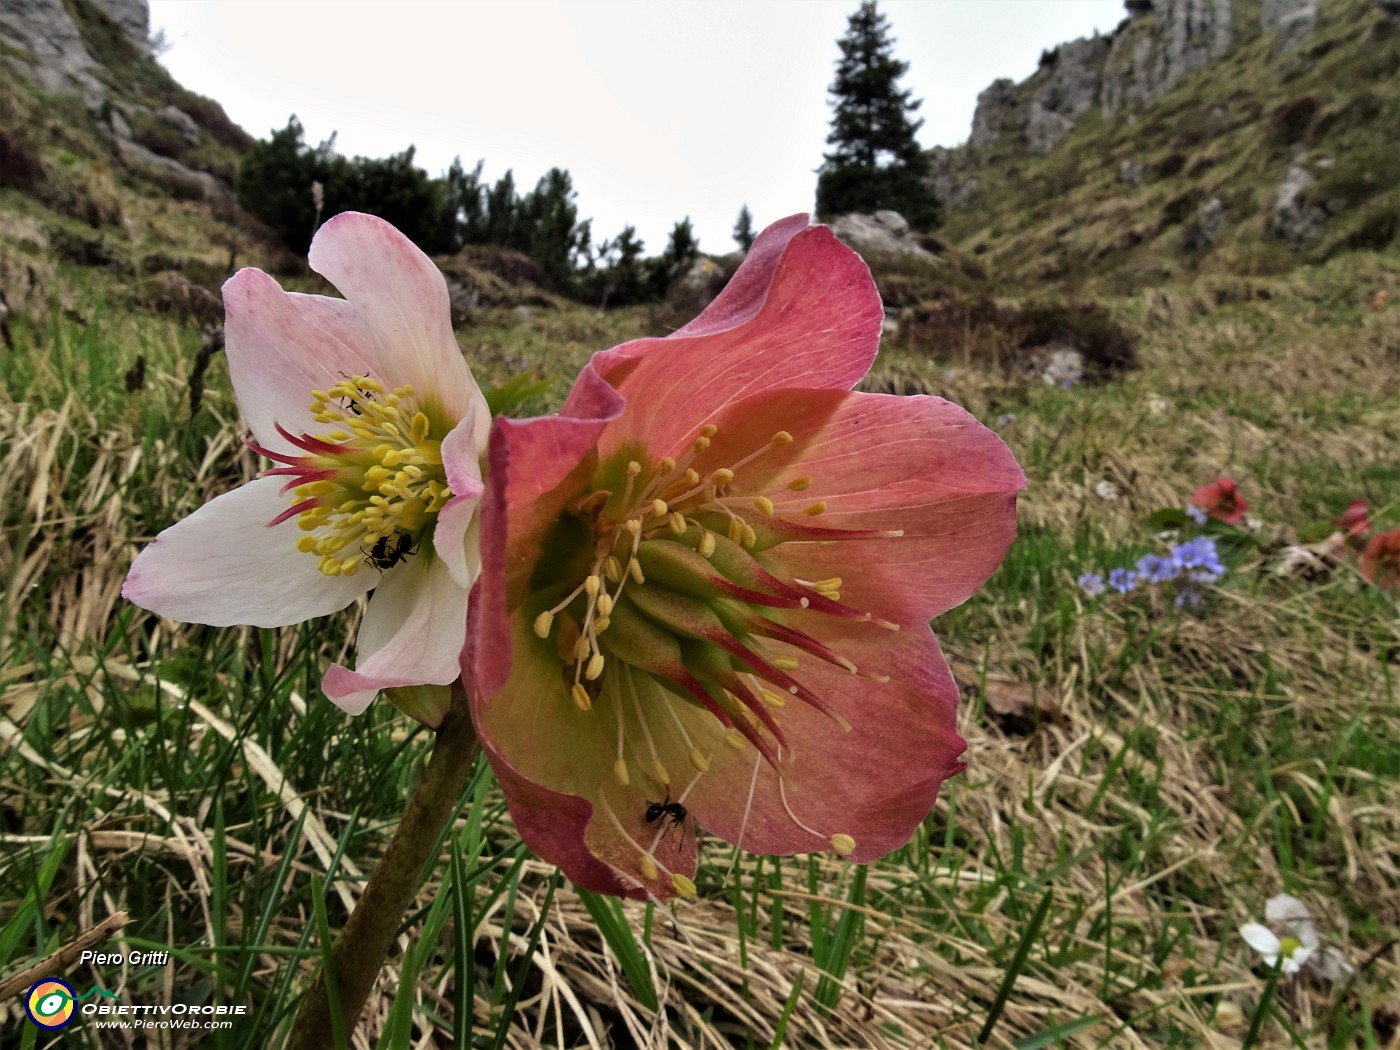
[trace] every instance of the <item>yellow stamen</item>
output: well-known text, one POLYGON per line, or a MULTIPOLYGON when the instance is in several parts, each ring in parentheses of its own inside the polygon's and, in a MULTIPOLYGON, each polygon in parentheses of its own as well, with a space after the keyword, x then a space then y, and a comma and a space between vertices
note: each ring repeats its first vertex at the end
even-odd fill
POLYGON ((574 683, 571 690, 571 696, 576 706, 581 711, 588 712, 592 706, 592 702, 585 687, 580 683, 574 683))
POLYGON ((672 884, 682 898, 689 898, 695 896, 697 892, 697 888, 692 880, 685 876, 679 873, 672 873, 671 878, 672 884))
POLYGON ((856 843, 853 837, 847 834, 841 833, 832 834, 829 839, 832 849, 842 857, 850 856, 855 850, 856 843))

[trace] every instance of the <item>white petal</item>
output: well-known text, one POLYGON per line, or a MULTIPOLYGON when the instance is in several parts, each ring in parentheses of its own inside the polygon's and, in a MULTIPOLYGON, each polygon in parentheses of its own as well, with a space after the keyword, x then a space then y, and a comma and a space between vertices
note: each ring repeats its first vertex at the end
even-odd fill
POLYGON ((312 268, 327 278, 349 301, 377 344, 379 358, 384 364, 384 374, 378 377, 389 386, 413 385, 420 403, 436 401, 451 419, 462 419, 474 405, 483 414, 477 425, 483 433, 490 414, 466 365, 451 327, 449 298, 444 277, 428 257, 392 225, 376 217, 353 212, 337 215, 322 226, 313 240, 308 257, 312 268))
POLYGON ((448 685, 460 676, 459 658, 465 640, 468 591, 457 585, 441 560, 427 550, 411 557, 384 575, 372 597, 357 639, 357 666, 353 671, 334 664, 323 678, 323 689, 331 700, 350 714, 360 714, 382 688, 426 684, 448 685))
POLYGON ((1317 948, 1320 942, 1308 908, 1304 902, 1287 894, 1280 894, 1271 898, 1266 904, 1265 912, 1267 920, 1277 928, 1284 929, 1304 946, 1313 949, 1317 948))
POLYGON ((1272 955, 1276 958, 1282 947, 1281 942, 1273 932, 1266 927, 1255 923, 1247 923, 1240 927, 1239 932, 1248 945, 1258 952, 1267 956, 1272 955))
POLYGON ((255 480, 202 506, 194 514, 165 530, 137 556, 123 587, 122 595, 135 604, 172 619, 215 626, 250 625, 275 628, 341 610, 375 582, 374 574, 362 571, 353 576, 326 576, 317 569, 318 557, 295 549, 300 533, 294 518, 268 529, 267 523, 290 506, 290 497, 279 493, 284 479, 271 476, 255 480))
POLYGON ((480 571, 478 508, 483 490, 478 453, 486 447, 476 441, 475 422, 478 415, 474 409, 445 438, 441 447, 447 480, 453 495, 439 513, 433 536, 433 544, 459 586, 469 588, 480 571))
POLYGON ((328 390, 341 376, 362 375, 380 376, 383 371, 370 333, 348 302, 335 298, 286 292, 268 275, 256 269, 242 269, 225 283, 223 292, 226 309, 226 352, 231 380, 243 415, 258 442, 270 450, 300 453, 275 431, 276 422, 293 433, 322 432, 327 428, 313 422, 310 411, 312 389, 328 390))

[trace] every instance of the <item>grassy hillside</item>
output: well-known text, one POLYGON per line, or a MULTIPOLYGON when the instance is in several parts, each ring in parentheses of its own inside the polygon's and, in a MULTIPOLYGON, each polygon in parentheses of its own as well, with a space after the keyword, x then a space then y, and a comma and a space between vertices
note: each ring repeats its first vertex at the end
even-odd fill
MULTIPOLYGON (((1397 249, 1330 247, 1347 217, 1311 247, 1285 248, 1264 233, 1270 189, 1288 158, 1264 95, 1227 104, 1226 129, 1186 142, 1236 85, 1266 81, 1264 41, 1253 41, 1140 117, 1131 134, 1092 123, 989 190, 991 203, 950 226, 943 267, 877 266, 891 299, 908 311, 866 383, 873 390, 940 393, 965 405, 1004 436, 1028 472, 1019 541, 986 589, 935 624, 965 693, 960 718, 969 761, 907 847, 862 870, 825 856, 761 859, 702 836, 698 896, 672 912, 588 898, 521 848, 487 768, 480 766, 354 1046, 1220 1047, 1390 1047, 1400 1032, 1400 625, 1395 592, 1364 583, 1354 554, 1315 549, 1352 499, 1368 499, 1378 529, 1400 527, 1400 305, 1397 249), (1075 580, 1162 553, 1196 530, 1162 536, 1163 518, 1218 474, 1238 479, 1253 523, 1213 531, 1228 572, 1183 608, 1167 585, 1090 597, 1075 580), (1337 980, 1272 974, 1238 932, 1284 890, 1307 904, 1321 938, 1354 968, 1337 980), (1058 386, 1025 365, 1056 331, 1029 312, 1045 299, 1067 309, 1091 293, 1103 314, 1074 330, 1132 341, 1131 365, 1058 386), (1228 195, 1234 220, 1212 253, 1189 257, 1162 212, 1176 195, 1228 195), (1159 164, 1175 150, 1183 168, 1127 189, 1114 181, 1119 158, 1159 164), (1143 239, 1114 252, 1107 239, 1137 228, 1143 239)), ((211 290, 236 260, 291 269, 232 211, 170 193, 119 166, 87 113, 5 81, 0 102, 66 195, 11 186, 0 191, 0 285, 12 310, 0 362, 0 878, 0 982, 120 909, 129 913, 123 950, 171 950, 170 966, 68 967, 70 984, 114 988, 125 1002, 247 1005, 250 1014, 223 1032, 168 1032, 168 1046, 269 1047, 321 961, 318 916, 339 927, 418 776, 427 734, 382 703, 349 720, 318 694, 322 668, 345 655, 357 612, 285 630, 213 629, 161 621, 118 597, 129 559, 160 529, 257 472, 223 369, 194 308, 154 308, 155 257, 211 290), (111 252, 109 262, 66 252, 73 240, 111 252)), ((483 384, 524 375, 543 384, 518 412, 552 410, 589 353, 675 322, 665 310, 598 311, 547 299, 475 310, 457 337, 483 384)), ((1344 163, 1345 114, 1394 104, 1394 40, 1321 27, 1266 97, 1318 99, 1301 142, 1344 163), (1367 78, 1347 81, 1349 61, 1372 63, 1367 78)), ((49 1046, 10 998, 0 1002, 0 1043, 49 1046)), ((116 1046, 82 1018, 60 1038, 71 1047, 116 1046)), ((1392 141, 1355 132, 1353 156, 1392 141)), ((1390 188, 1348 214, 1394 202, 1390 188)))
MULTIPOLYGON (((1257 4, 1235 3, 1235 45, 1224 58, 1185 78, 1151 108, 1109 116, 1093 110, 1047 156, 1031 156, 1008 134, 975 158, 968 172, 982 188, 972 205, 950 214, 946 234, 1012 285, 1046 281, 1091 291, 1124 291, 1206 274, 1271 276, 1357 249, 1383 250, 1400 231, 1400 146, 1391 130, 1400 124, 1400 24, 1366 0, 1322 0, 1317 27, 1294 50, 1283 52, 1273 35, 1260 34, 1257 4), (1294 244, 1269 229, 1277 192, 1287 169, 1296 162, 1317 178, 1303 198, 1329 215, 1316 236, 1294 244), (1200 207, 1215 198, 1224 210, 1217 243, 1207 244, 1197 221, 1200 207), (1125 163, 1139 174, 1124 179, 1125 163)), ((1118 32, 1136 36, 1154 31, 1153 16, 1128 21, 1118 32)), ((1048 68, 1020 87, 1023 94, 1035 90, 1048 68)))

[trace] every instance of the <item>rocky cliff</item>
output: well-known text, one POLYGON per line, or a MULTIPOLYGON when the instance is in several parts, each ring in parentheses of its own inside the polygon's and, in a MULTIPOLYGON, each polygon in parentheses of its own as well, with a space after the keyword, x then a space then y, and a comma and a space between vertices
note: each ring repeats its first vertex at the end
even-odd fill
POLYGON ((948 235, 991 261, 1051 278, 1139 271, 1139 281, 1202 265, 1222 248, 1249 258, 1228 265, 1287 267, 1274 247, 1285 247, 1300 259, 1387 246, 1400 226, 1400 149, 1393 131, 1400 121, 1400 0, 1127 0, 1124 20, 1109 34, 1076 40, 1046 51, 1037 72, 1019 84, 1000 79, 981 93, 967 143, 930 152, 933 183, 945 205, 948 235))

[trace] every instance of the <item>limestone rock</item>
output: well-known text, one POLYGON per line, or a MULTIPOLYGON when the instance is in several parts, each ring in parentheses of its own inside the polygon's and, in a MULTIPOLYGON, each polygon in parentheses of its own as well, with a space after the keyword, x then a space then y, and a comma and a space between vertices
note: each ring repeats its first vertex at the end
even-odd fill
POLYGON ((1295 245, 1314 237, 1327 219, 1327 212, 1320 206, 1308 200, 1304 192, 1318 181, 1308 169, 1300 164, 1293 164, 1287 170, 1277 192, 1271 224, 1271 228, 1277 235, 1295 245))
POLYGON ((1317 12, 1317 0, 1263 0, 1261 11, 1261 26, 1264 31, 1275 33, 1280 44, 1285 50, 1295 47, 1309 34, 1316 24, 1317 12))
POLYGON ((226 185, 209 173, 191 169, 171 158, 161 156, 135 142, 117 138, 116 143, 121 159, 133 168, 143 169, 164 178, 178 197, 211 201, 232 199, 232 193, 226 185))
POLYGON ((856 213, 840 216, 831 223, 832 232, 846 244, 860 253, 895 254, 920 258, 937 263, 941 260, 908 238, 910 229, 907 221, 898 212, 883 210, 870 215, 856 213))
POLYGON ((155 116, 176 129, 191 147, 198 146, 201 138, 199 129, 193 118, 172 104, 156 111, 155 116))
POLYGON ((57 94, 80 93, 90 110, 98 110, 106 96, 106 90, 93 74, 95 64, 85 48, 78 29, 61 0, 3 0, 0 4, 0 39, 28 54, 29 58, 11 57, 11 61, 23 75, 32 80, 44 91, 57 94))
POLYGON ((1215 246, 1226 222, 1226 212, 1222 201, 1217 197, 1211 197, 1197 209, 1195 217, 1186 227, 1183 233, 1183 251, 1192 252, 1215 246))
POLYGON ((150 34, 149 11, 147 0, 94 0, 97 7, 120 28, 130 41, 144 52, 149 52, 150 46, 149 38, 150 34))
POLYGON ((1047 153, 1069 132, 1080 118, 1097 104, 1102 78, 1102 68, 1111 46, 1110 37, 1097 36, 1070 41, 1056 49, 1054 61, 1035 75, 1031 82, 1040 81, 1031 95, 1025 129, 1027 144, 1033 153, 1047 153))
POLYGON ((1153 5, 1153 17, 1140 17, 1128 22, 1127 31, 1115 34, 1105 66, 1100 98, 1107 114, 1142 106, 1161 96, 1184 76, 1217 59, 1227 51, 1233 39, 1231 0, 1158 0, 1153 5))
POLYGON ((1010 79, 1002 78, 995 81, 978 95, 968 146, 974 149, 983 149, 995 142, 1009 123, 1015 119, 1017 102, 1016 85, 1010 79))

